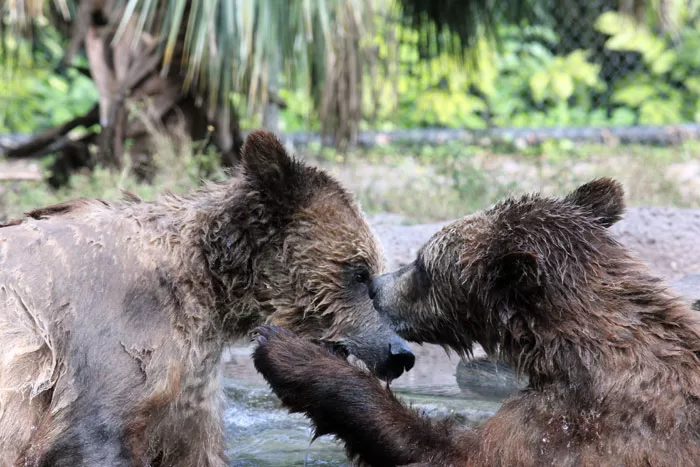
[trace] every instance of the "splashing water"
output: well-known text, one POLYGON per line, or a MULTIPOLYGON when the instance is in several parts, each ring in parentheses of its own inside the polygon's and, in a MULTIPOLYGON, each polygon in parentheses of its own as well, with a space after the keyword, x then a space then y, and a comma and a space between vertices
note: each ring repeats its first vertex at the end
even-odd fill
MULTIPOLYGON (((231 466, 259 466, 264 467, 281 466, 349 466, 341 444, 329 435, 313 440, 313 434, 310 424, 306 418, 299 414, 290 414, 280 406, 279 402, 269 389, 260 384, 227 381, 228 402, 225 417, 225 423, 228 441, 228 455, 232 461, 231 466)), ((498 408, 499 404, 494 402, 450 396, 431 394, 416 394, 401 388, 397 395, 432 417, 441 417, 452 416, 467 426, 473 425, 491 416, 498 408)), ((424 386, 421 391, 426 392, 424 386)))
MULTIPOLYGON (((342 445, 329 435, 313 440, 313 431, 309 422, 303 415, 288 413, 280 404, 263 379, 253 368, 249 349, 240 348, 227 356, 224 374, 231 376, 224 380, 227 397, 224 419, 227 439, 227 451, 232 467, 343 466, 349 466, 342 445)), ((494 414, 500 406, 500 402, 473 394, 466 395, 459 389, 455 376, 456 360, 419 360, 417 367, 402 377, 392 382, 391 386, 398 396, 431 417, 453 417, 466 426, 478 424, 494 414), (422 372, 420 366, 421 362, 426 367, 422 372)))

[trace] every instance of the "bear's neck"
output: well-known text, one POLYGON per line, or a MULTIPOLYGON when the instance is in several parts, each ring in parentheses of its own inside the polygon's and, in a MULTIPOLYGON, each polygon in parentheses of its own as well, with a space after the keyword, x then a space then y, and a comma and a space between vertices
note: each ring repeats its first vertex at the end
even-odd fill
POLYGON ((194 279, 195 284, 188 284, 200 298, 200 306, 216 311, 213 322, 217 330, 227 340, 242 337, 262 322, 269 311, 264 291, 265 259, 275 255, 280 247, 281 226, 269 215, 256 197, 250 195, 243 180, 234 178, 225 183, 210 183, 202 187, 193 197, 170 197, 170 218, 175 219, 169 228, 175 232, 183 245, 193 245, 199 248, 184 248, 182 262, 189 271, 188 277, 194 279))
POLYGON ((585 393, 593 400, 620 391, 630 394, 641 394, 666 387, 670 390, 700 392, 700 321, 693 311, 657 279, 650 276, 643 270, 633 270, 618 280, 599 284, 585 299, 575 300, 576 308, 566 305, 562 300, 561 307, 551 320, 532 332, 531 338, 532 346, 510 355, 510 360, 517 364, 529 375, 532 385, 537 388, 557 386, 569 391, 585 393), (684 375, 678 372, 679 367, 684 369, 684 375), (626 381, 625 385, 619 385, 619 381, 626 381))

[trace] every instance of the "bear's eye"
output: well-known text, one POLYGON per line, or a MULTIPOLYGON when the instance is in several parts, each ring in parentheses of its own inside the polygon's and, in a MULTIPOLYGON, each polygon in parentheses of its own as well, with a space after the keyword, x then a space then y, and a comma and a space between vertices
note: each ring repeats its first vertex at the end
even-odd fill
POLYGON ((369 282, 370 278, 370 275, 368 270, 364 269, 359 269, 354 272, 354 273, 353 277, 355 281, 355 282, 364 284, 369 282))

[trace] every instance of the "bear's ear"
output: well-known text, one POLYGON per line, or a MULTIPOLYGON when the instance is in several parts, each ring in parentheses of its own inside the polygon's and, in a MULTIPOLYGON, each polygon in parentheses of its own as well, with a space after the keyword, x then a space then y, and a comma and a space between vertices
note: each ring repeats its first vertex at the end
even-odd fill
POLYGON ((247 180, 267 198, 283 202, 290 202, 299 180, 300 165, 289 156, 279 140, 273 133, 263 130, 255 130, 248 134, 242 149, 242 166, 247 180))
POLYGON ((564 200, 590 211, 595 220, 605 227, 609 227, 620 220, 625 209, 624 192, 623 188, 619 182, 609 178, 600 178, 583 185, 578 188, 567 196, 564 200))
POLYGON ((503 255, 498 261, 496 282, 499 287, 506 288, 512 291, 516 291, 520 294, 531 292, 538 288, 541 284, 541 276, 538 256, 534 253, 528 252, 510 252, 503 255))

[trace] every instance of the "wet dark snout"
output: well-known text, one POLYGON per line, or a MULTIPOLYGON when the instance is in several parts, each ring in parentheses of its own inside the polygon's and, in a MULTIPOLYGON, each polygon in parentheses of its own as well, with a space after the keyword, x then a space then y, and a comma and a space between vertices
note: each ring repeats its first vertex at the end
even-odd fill
POLYGON ((390 346, 390 358, 389 369, 391 373, 398 373, 394 378, 395 378, 401 375, 404 371, 408 372, 414 366, 415 360, 415 356, 411 349, 405 341, 396 335, 391 341, 390 346))
POLYGON ((364 333, 356 336, 352 339, 347 340, 344 344, 348 352, 363 361, 380 378, 386 381, 396 379, 409 370, 414 366, 415 356, 406 342, 388 327, 384 325, 380 329, 368 334, 364 333))

